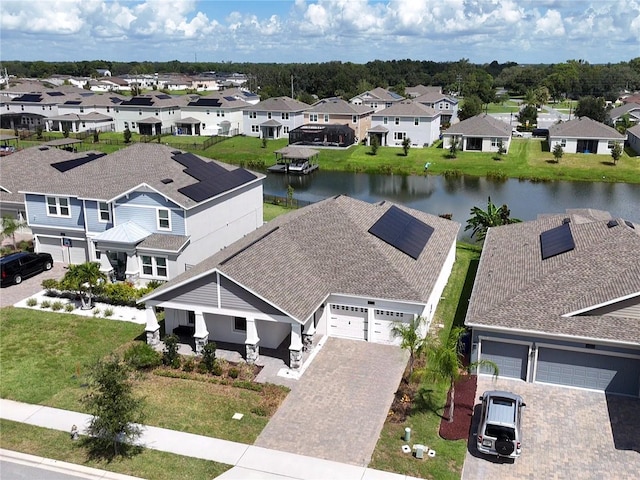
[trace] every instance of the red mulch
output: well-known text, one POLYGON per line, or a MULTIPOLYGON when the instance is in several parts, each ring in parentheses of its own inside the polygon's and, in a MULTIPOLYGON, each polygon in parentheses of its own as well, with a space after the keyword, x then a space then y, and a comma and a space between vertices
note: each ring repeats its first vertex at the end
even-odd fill
POLYGON ((439 435, 443 438, 449 440, 467 439, 469 437, 474 409, 477 381, 477 376, 473 375, 468 375, 463 377, 456 383, 455 388, 454 422, 448 422, 448 415, 450 403, 450 395, 447 396, 447 403, 444 409, 443 418, 440 425, 439 435))

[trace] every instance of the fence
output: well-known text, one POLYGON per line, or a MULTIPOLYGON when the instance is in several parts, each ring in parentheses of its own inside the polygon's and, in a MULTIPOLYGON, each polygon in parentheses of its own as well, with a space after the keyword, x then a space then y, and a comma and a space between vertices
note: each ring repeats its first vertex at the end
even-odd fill
POLYGON ((266 203, 272 203, 270 204, 285 206, 297 209, 310 205, 314 202, 292 198, 265 194, 263 194, 263 202, 266 203))

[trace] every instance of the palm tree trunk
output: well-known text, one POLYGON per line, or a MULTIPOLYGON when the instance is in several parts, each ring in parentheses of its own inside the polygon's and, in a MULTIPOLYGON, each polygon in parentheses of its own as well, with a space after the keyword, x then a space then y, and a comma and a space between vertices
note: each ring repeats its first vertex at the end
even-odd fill
POLYGON ((454 410, 455 388, 455 381, 453 380, 451 381, 450 394, 449 419, 448 417, 449 424, 450 423, 452 423, 454 418, 454 410))

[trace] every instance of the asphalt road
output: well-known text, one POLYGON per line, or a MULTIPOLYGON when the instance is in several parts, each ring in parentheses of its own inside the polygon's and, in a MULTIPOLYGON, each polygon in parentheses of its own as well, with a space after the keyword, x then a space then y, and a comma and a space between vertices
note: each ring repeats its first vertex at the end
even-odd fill
POLYGON ((90 479, 94 479, 97 477, 89 477, 82 475, 79 473, 71 475, 63 473, 46 468, 25 465, 2 459, 4 460, 0 460, 0 471, 2 480, 78 480, 79 478, 90 479))

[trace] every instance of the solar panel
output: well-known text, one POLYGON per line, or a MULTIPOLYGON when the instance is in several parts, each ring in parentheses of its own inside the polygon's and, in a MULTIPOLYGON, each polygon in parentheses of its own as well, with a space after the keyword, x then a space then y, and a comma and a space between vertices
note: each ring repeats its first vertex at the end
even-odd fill
POLYGON ((156 98, 161 99, 169 99, 173 98, 169 95, 165 94, 160 94, 162 95, 157 95, 156 98))
POLYGON ((122 101, 121 105, 125 105, 146 106, 152 106, 152 99, 147 97, 135 97, 131 99, 126 101, 122 101))
POLYGON ((541 233, 540 236, 541 251, 543 260, 572 250, 575 248, 575 244, 569 223, 567 223, 541 233))
POLYGON ((397 207, 392 205, 378 220, 368 231, 370 233, 390 245, 396 248, 412 258, 417 260, 434 231, 433 227, 428 225, 397 207))
POLYGON ((231 171, 226 170, 218 175, 211 175, 194 184, 178 189, 179 192, 197 202, 200 202, 224 192, 228 191, 256 178, 256 176, 250 172, 241 168, 231 171))
POLYGON ((199 98, 198 100, 191 102, 188 103, 188 106, 205 106, 216 107, 221 106, 219 99, 211 98, 199 98))
POLYGON ((78 105, 82 103, 81 101, 75 100, 70 100, 65 102, 65 105, 78 105))
POLYGON ((226 100, 232 102, 236 100, 236 98, 231 96, 224 96, 226 97, 222 97, 226 100))
POLYGON ((118 104, 123 102, 123 99, 116 97, 109 97, 110 101, 114 104, 118 104))
POLYGON ((64 93, 56 91, 52 92, 48 92, 46 93, 50 96, 64 96, 64 93))
POLYGON ((102 157, 106 155, 105 153, 90 153, 83 157, 66 161, 59 162, 51 164, 52 167, 56 168, 59 172, 63 173, 72 169, 88 163, 92 161, 102 157))
POLYGON ((95 95, 93 92, 86 92, 84 93, 80 93, 80 96, 85 97, 89 97, 95 95))
POLYGON ((14 99, 14 101, 19 102, 41 102, 42 100, 41 95, 39 94, 25 94, 21 96, 14 99))
POLYGON ((244 95, 247 97, 254 97, 258 95, 252 92, 244 92, 244 95))

